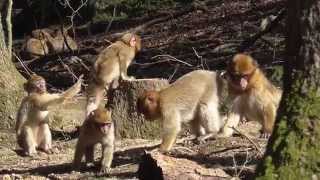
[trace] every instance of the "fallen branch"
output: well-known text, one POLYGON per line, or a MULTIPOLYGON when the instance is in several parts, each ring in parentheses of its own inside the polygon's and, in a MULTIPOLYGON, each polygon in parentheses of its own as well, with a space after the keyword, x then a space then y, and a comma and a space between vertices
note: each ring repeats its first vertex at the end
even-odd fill
POLYGON ((220 179, 228 179, 231 177, 220 168, 207 168, 200 165, 196 162, 187 159, 181 158, 177 158, 169 156, 163 154, 158 151, 154 151, 150 152, 145 152, 141 159, 143 159, 139 165, 138 171, 138 175, 139 179, 143 180, 147 180, 154 179, 154 180, 163 179, 171 180, 176 179, 213 179, 211 180, 220 179))

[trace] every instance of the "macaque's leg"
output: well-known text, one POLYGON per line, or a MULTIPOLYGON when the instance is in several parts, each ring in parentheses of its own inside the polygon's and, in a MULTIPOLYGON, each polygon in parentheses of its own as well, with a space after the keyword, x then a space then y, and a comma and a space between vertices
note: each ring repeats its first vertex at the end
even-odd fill
POLYGON ((105 93, 105 89, 99 86, 96 86, 92 93, 88 96, 86 112, 87 117, 92 111, 93 111, 98 108, 100 104, 104 99, 105 93))
POLYGON ((38 139, 42 141, 39 142, 39 148, 45 152, 50 154, 53 152, 51 151, 52 145, 52 137, 49 127, 50 126, 46 123, 42 123, 44 124, 40 125, 38 133, 38 139))
POLYGON ((201 124, 200 120, 197 120, 200 118, 197 118, 193 120, 190 122, 192 132, 194 132, 192 133, 196 135, 196 137, 197 137, 205 135, 206 131, 205 133, 205 130, 203 126, 201 126, 201 124))
POLYGON ((24 151, 27 156, 33 156, 37 153, 36 148, 37 144, 36 143, 38 142, 36 142, 34 134, 32 128, 28 127, 25 127, 23 130, 22 134, 23 134, 25 142, 23 144, 24 146, 23 147, 24 151))
POLYGON ((93 146, 89 146, 85 149, 85 153, 86 163, 94 163, 94 146, 92 145, 93 146))
POLYGON ((110 170, 111 164, 112 164, 114 149, 113 145, 103 145, 102 148, 103 153, 102 151, 101 166, 101 172, 106 173, 108 173, 110 170))
POLYGON ((218 102, 212 101, 205 104, 200 104, 199 111, 199 117, 201 121, 201 125, 205 128, 206 133, 207 134, 198 138, 199 141, 205 141, 205 140, 214 136, 218 133, 222 125, 221 122, 222 122, 218 109, 218 102))
POLYGON ((262 131, 261 138, 269 138, 272 133, 275 120, 276 116, 276 108, 274 106, 270 105, 265 108, 264 109, 264 115, 262 125, 262 131))
POLYGON ((80 169, 81 165, 82 157, 83 157, 85 153, 86 147, 84 144, 86 142, 82 142, 80 138, 79 138, 77 143, 73 162, 73 167, 76 169, 80 169))

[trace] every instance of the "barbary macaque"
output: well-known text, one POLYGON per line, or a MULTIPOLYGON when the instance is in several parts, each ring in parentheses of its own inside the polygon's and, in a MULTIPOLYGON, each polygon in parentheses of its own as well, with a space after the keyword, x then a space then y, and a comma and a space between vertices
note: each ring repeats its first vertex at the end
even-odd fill
MULTIPOLYGON (((165 152, 170 151, 175 142, 177 136, 181 129, 181 123, 190 123, 193 132, 197 137, 207 137, 215 135, 219 131, 223 124, 218 110, 219 106, 219 101, 222 85, 222 78, 215 72, 200 70, 196 70, 181 77, 169 86, 169 87, 159 91, 145 91, 138 99, 137 106, 138 112, 142 112, 147 120, 153 120, 157 119, 161 120, 163 129, 162 142, 160 146, 160 151, 165 152)), ((200 138, 201 141, 205 139, 200 138)))
POLYGON ((38 58, 42 56, 47 55, 49 52, 49 42, 53 39, 49 32, 45 29, 37 29, 32 31, 32 37, 28 39, 25 45, 25 50, 29 55, 32 58, 38 58))
POLYGON ((222 132, 222 136, 228 137, 232 135, 233 131, 232 127, 236 127, 241 119, 244 118, 247 120, 256 120, 262 124, 262 132, 261 137, 266 138, 270 136, 272 132, 276 116, 278 106, 281 99, 282 91, 276 87, 267 79, 263 73, 259 68, 257 63, 251 56, 243 54, 238 54, 233 57, 233 59, 227 68, 227 76, 229 96, 233 97, 233 102, 232 106, 231 111, 228 116, 224 127, 222 132))
POLYGON ((49 42, 49 45, 50 51, 57 53, 62 52, 69 51, 70 49, 73 51, 77 50, 78 48, 78 46, 76 42, 73 38, 69 36, 67 30, 63 29, 63 33, 61 30, 56 30, 54 38, 49 42), (68 47, 69 45, 69 49, 68 47))
POLYGON ((88 88, 87 95, 87 114, 98 107, 103 99, 109 88, 112 83, 117 83, 120 78, 124 80, 131 80, 135 78, 127 76, 127 69, 131 62, 134 58, 137 52, 141 51, 141 40, 139 36, 131 33, 125 33, 120 39, 103 50, 99 55, 93 66, 92 73, 92 78, 88 88))
POLYGON ((73 164, 76 169, 79 169, 81 166, 81 162, 84 155, 85 157, 86 163, 94 163, 94 146, 99 143, 102 145, 102 156, 100 161, 101 165, 100 171, 104 173, 108 172, 110 169, 113 157, 115 138, 114 124, 113 124, 111 116, 111 111, 101 107, 91 112, 87 118, 84 122, 81 128, 79 138, 76 147, 73 164))
POLYGON ((66 100, 70 99, 76 95, 81 90, 82 78, 81 76, 75 85, 74 85, 63 93, 55 93, 51 94, 47 92, 45 79, 43 77, 33 74, 30 78, 24 85, 25 90, 28 94, 22 101, 19 109, 17 115, 17 119, 15 128, 17 137, 17 141, 19 145, 23 150, 24 154, 28 156, 35 156, 37 148, 47 153, 51 153, 52 141, 51 133, 49 128, 48 121, 48 107, 53 105, 57 105, 62 103, 66 100))

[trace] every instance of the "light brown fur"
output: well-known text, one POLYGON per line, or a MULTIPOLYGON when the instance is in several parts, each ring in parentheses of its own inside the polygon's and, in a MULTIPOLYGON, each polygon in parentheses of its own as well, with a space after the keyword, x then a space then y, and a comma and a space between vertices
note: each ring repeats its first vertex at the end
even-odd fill
POLYGON ((131 33, 127 33, 121 37, 121 39, 112 44, 103 50, 99 55, 96 61, 93 66, 92 73, 92 79, 89 85, 87 93, 88 98, 87 109, 87 114, 98 107, 103 98, 107 92, 109 88, 112 83, 116 83, 120 78, 124 80, 131 80, 135 78, 127 76, 127 69, 131 62, 134 58, 137 52, 141 50, 141 40, 139 36, 131 33), (131 44, 133 39, 135 39, 135 43, 131 44))
POLYGON ((36 153, 36 147, 50 154, 51 148, 51 140, 52 142, 51 134, 48 123, 48 107, 54 105, 62 103, 67 99, 69 99, 76 95, 81 89, 81 85, 82 79, 80 78, 78 82, 73 86, 61 94, 53 94, 47 93, 44 80, 41 76, 33 75, 25 85, 25 89, 29 94, 22 101, 19 109, 17 115, 17 120, 15 129, 17 137, 18 144, 23 148, 25 155, 32 156, 36 153))
POLYGON ((242 54, 238 54, 234 56, 232 61, 228 67, 228 81, 229 95, 233 98, 233 103, 231 111, 228 116, 227 121, 223 129, 223 136, 231 136, 233 132, 232 128, 238 125, 241 116, 249 120, 255 120, 261 123, 263 127, 262 130, 262 137, 268 137, 272 132, 276 116, 276 112, 281 98, 282 91, 274 86, 265 76, 258 66, 255 60, 251 57, 247 55, 242 54))
POLYGON ((29 55, 32 58, 38 58, 42 56, 47 55, 49 52, 49 42, 53 39, 49 32, 45 29, 37 29, 33 31, 32 32, 32 37, 28 39, 25 45, 25 50, 29 55))
POLYGON ((97 143, 101 143, 102 147, 101 167, 100 172, 108 172, 111 166, 112 161, 113 157, 115 137, 114 130, 114 125, 111 118, 111 112, 103 108, 98 108, 90 113, 86 120, 84 122, 82 126, 80 131, 80 135, 77 143, 74 157, 73 166, 77 169, 81 168, 80 167, 82 159, 84 155, 87 163, 94 163, 94 147, 97 143), (108 123, 107 126, 101 125, 104 123, 108 123))
MULTIPOLYGON (((165 152, 171 149, 181 128, 181 123, 190 123, 193 131, 197 137, 202 137, 207 133, 205 138, 212 137, 207 135, 215 135, 220 130, 222 123, 218 109, 219 105, 219 98, 222 84, 222 81, 218 75, 214 72, 200 70, 199 70, 188 73, 177 80, 167 88, 160 91, 147 91, 139 97, 137 104, 139 113, 140 112, 146 115, 144 116, 149 119, 158 119, 162 121, 163 130, 162 143, 160 147, 160 150, 165 152)), ((205 139, 200 138, 201 141, 205 139)))
POLYGON ((54 53, 64 52, 72 50, 73 51, 77 50, 78 48, 77 42, 71 37, 68 35, 67 30, 64 29, 63 32, 60 30, 56 30, 55 35, 53 39, 49 41, 49 47, 51 52, 54 53))

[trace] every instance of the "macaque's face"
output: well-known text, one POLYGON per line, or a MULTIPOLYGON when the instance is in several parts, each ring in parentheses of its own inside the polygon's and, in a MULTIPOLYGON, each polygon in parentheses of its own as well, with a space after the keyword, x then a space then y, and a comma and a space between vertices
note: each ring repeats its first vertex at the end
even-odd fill
POLYGON ((104 134, 108 134, 109 131, 112 124, 111 122, 105 123, 103 123, 95 122, 95 125, 98 130, 100 130, 100 132, 104 134))
POLYGON ((130 46, 132 47, 136 47, 137 43, 137 41, 135 37, 136 36, 132 36, 132 38, 130 40, 130 46))
POLYGON ((41 79, 42 80, 37 80, 34 85, 35 85, 35 88, 36 92, 41 93, 41 94, 46 92, 47 88, 46 90, 46 84, 45 80, 41 79))
POLYGON ((234 87, 235 88, 239 90, 243 90, 242 91, 246 90, 249 83, 249 82, 251 75, 252 74, 248 74, 234 73, 230 73, 230 80, 232 84, 234 87))

